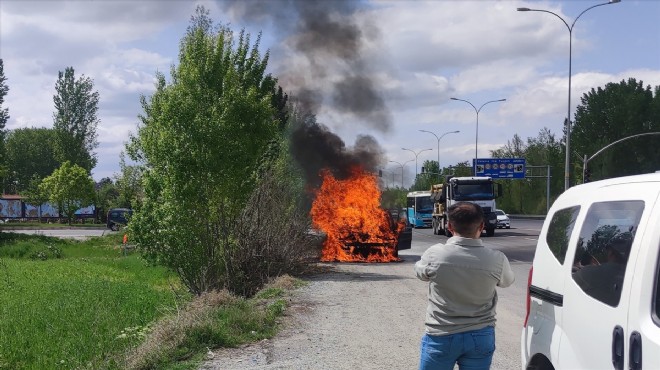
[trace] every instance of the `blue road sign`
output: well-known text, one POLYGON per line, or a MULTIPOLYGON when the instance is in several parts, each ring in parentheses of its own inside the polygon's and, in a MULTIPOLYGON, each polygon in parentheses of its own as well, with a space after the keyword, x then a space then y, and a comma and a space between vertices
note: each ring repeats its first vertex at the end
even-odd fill
POLYGON ((526 160, 523 158, 482 158, 480 159, 476 159, 476 176, 485 176, 495 178, 500 178, 521 179, 525 178, 525 174, 526 160))

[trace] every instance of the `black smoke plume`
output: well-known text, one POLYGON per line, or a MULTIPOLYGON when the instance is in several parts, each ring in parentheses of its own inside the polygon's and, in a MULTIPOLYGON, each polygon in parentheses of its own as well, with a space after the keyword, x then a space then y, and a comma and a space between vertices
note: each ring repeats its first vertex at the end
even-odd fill
POLYGON ((353 0, 236 0, 222 3, 233 17, 260 27, 271 25, 281 42, 271 50, 277 68, 275 75, 296 105, 295 109, 302 118, 294 124, 291 143, 292 155, 303 169, 308 186, 314 189, 321 185, 320 171, 328 168, 337 179, 345 179, 350 175, 352 167, 359 166, 370 172, 376 172, 383 161, 384 152, 372 135, 359 135, 353 147, 347 147, 343 140, 326 126, 316 122, 316 115, 323 108, 341 113, 341 117, 351 119, 343 125, 363 124, 365 129, 386 132, 390 129, 392 118, 381 93, 385 89, 381 87, 372 66, 379 63, 367 60, 365 46, 378 41, 379 33, 376 27, 355 15, 363 3, 353 0))
POLYGON ((352 148, 347 147, 341 138, 329 131, 327 127, 314 121, 313 116, 292 133, 292 154, 296 159, 303 169, 307 184, 315 189, 321 184, 320 169, 329 169, 337 179, 344 179, 350 176, 352 167, 359 166, 368 172, 376 172, 382 160, 383 151, 373 137, 366 135, 362 135, 357 138, 355 144, 352 148))
POLYGON ((278 70, 276 74, 280 83, 301 108, 311 113, 318 113, 319 106, 324 105, 363 122, 370 128, 385 132, 390 130, 392 118, 381 94, 383 90, 371 67, 376 63, 366 60, 365 46, 367 41, 373 43, 379 39, 379 30, 365 20, 358 20, 356 14, 363 2, 352 0, 234 0, 222 3, 233 16, 261 27, 269 23, 273 25, 278 36, 284 39, 281 49, 274 48, 273 53, 277 58, 278 70), (304 61, 303 66, 296 62, 301 56, 304 61))

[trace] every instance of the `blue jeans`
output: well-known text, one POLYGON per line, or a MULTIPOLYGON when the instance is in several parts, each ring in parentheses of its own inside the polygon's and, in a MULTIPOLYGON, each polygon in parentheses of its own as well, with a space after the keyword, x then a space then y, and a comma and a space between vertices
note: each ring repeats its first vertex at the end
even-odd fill
POLYGON ((482 329, 443 336, 434 336, 426 334, 422 338, 419 370, 452 370, 457 362, 460 370, 488 370, 491 364, 493 355, 495 348, 495 334, 493 325, 482 329))

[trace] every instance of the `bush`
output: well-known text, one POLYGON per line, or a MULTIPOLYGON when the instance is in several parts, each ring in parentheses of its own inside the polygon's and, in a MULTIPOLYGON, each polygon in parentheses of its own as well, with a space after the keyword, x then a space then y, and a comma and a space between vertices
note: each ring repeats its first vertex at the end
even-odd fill
POLYGON ((248 201, 236 225, 235 232, 236 247, 230 250, 225 261, 227 268, 227 286, 232 292, 245 296, 251 296, 268 281, 275 277, 286 274, 299 274, 305 270, 310 260, 319 256, 313 247, 317 241, 315 236, 310 233, 311 226, 308 214, 299 206, 298 197, 285 180, 279 180, 271 170, 262 175, 261 182, 248 201))

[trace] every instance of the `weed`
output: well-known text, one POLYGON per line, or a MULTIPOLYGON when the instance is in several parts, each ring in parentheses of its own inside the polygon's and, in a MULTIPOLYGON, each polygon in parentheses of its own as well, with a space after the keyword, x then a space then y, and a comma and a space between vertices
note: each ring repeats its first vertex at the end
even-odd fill
POLYGON ((32 252, 30 255, 30 259, 35 260, 46 260, 50 258, 62 258, 62 250, 55 246, 47 245, 45 249, 32 252))

